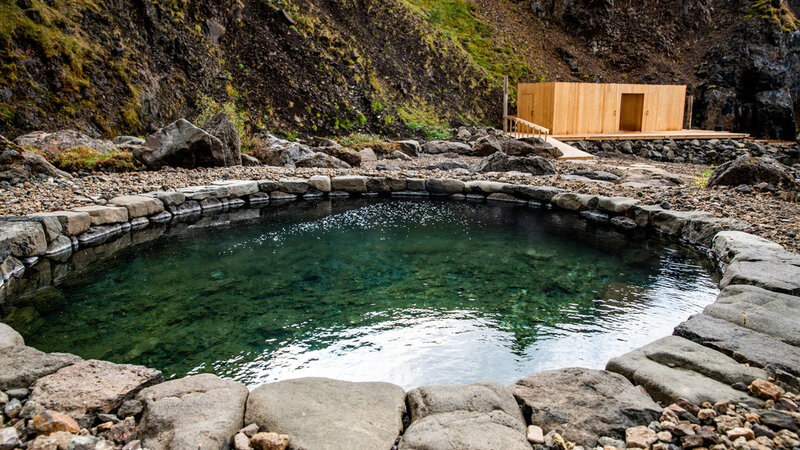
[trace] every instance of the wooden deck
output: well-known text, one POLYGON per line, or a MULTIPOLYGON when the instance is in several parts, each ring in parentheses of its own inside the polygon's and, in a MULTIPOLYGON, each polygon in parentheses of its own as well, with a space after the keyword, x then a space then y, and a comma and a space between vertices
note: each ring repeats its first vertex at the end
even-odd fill
POLYGON ((562 152, 562 156, 557 159, 561 160, 590 160, 595 158, 594 155, 585 152, 552 137, 548 137, 545 141, 557 148, 562 152))
POLYGON ((564 141, 595 140, 653 140, 676 139, 696 139, 700 140, 715 139, 742 139, 749 138, 749 134, 743 133, 721 132, 706 130, 683 130, 679 131, 641 132, 627 132, 588 134, 560 135, 551 135, 551 137, 564 141))

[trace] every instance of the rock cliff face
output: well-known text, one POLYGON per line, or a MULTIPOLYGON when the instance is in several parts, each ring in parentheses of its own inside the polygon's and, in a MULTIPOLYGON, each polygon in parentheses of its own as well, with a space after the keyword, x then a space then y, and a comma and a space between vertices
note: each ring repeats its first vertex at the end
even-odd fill
POLYGON ((796 17, 799 0, 301 0, 95 1, 9 0, 0 6, 0 134, 13 138, 33 130, 79 129, 87 135, 145 134, 183 117, 192 120, 223 111, 235 117, 238 129, 346 135, 354 131, 404 135, 419 130, 475 122, 498 126, 501 109, 499 91, 502 73, 510 73, 512 86, 519 81, 593 81, 688 84, 695 97, 694 126, 746 131, 760 137, 794 139, 800 119, 800 34, 796 17))
POLYGON ((656 71, 645 72, 635 82, 677 82, 690 84, 690 93, 695 95, 693 126, 712 130, 719 126, 727 130, 745 131, 759 137, 795 140, 800 122, 800 34, 794 14, 800 2, 775 0, 737 0, 731 1, 709 0, 647 0, 642 2, 603 0, 533 0, 532 10, 553 21, 583 40, 588 50, 606 60, 615 70, 623 73, 640 71, 650 64, 656 71), (671 73, 654 63, 663 54, 675 60, 671 73))

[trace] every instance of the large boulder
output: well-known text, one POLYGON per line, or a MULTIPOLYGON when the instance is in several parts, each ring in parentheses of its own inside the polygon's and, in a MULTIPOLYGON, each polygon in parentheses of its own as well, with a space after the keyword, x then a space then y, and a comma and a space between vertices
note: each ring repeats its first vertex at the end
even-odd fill
POLYGON ((64 151, 74 148, 81 147, 87 147, 102 153, 110 153, 119 149, 112 141, 95 139, 74 130, 63 130, 55 132, 48 132, 38 131, 21 136, 15 139, 16 144, 21 146, 34 148, 46 153, 51 156, 56 156, 64 151))
POLYGON ((422 146, 422 152, 432 154, 453 153, 469 156, 473 154, 473 151, 471 146, 465 143, 452 141, 435 140, 427 143, 422 146))
POLYGON ((45 353, 31 347, 19 345, 12 345, 0 349, 0 390, 6 390, 18 388, 27 388, 38 379, 51 374, 65 367, 81 361, 80 357, 74 355, 61 353, 45 353))
POLYGON ((474 450, 494 448, 530 450, 525 435, 526 428, 524 419, 518 406, 508 388, 497 382, 487 381, 466 385, 441 385, 416 388, 408 393, 407 400, 412 422, 403 435, 399 448, 406 450, 438 450, 455 449, 474 450))
POLYGON ((31 388, 30 400, 34 401, 48 409, 67 414, 76 419, 80 419, 88 414, 111 413, 125 401, 131 399, 142 389, 162 381, 163 377, 160 371, 140 366, 115 364, 107 361, 87 360, 70 365, 37 380, 31 388))
POLYGON ((276 432, 290 435, 289 449, 296 450, 329 449, 345 449, 359 450, 391 448, 403 428, 402 418, 405 411, 405 394, 402 388, 388 383, 372 382, 355 383, 324 378, 300 378, 262 385, 252 390, 248 398, 244 423, 256 423, 262 431, 276 432))
POLYGON ((69 178, 68 174, 58 169, 51 164, 42 156, 28 151, 0 136, 0 181, 5 181, 14 184, 29 180, 36 176, 60 178, 69 178))
POLYGON ((0 348, 15 346, 24 346, 24 340, 22 336, 15 330, 11 327, 3 323, 0 323, 0 348))
POLYGON ((310 155, 302 157, 294 162, 295 167, 306 168, 333 168, 335 169, 346 168, 352 167, 347 163, 333 156, 320 152, 315 152, 310 155))
POLYGON ((351 166, 357 167, 361 165, 362 159, 361 155, 357 152, 351 149, 343 147, 335 143, 335 145, 312 147, 312 151, 325 154, 332 157, 345 162, 351 166))
POLYGON ((41 224, 35 221, 25 222, 0 221, 0 259, 4 259, 9 254, 20 258, 24 258, 42 254, 47 249, 47 240, 45 231, 41 224))
POLYGON ((514 171, 533 174, 534 175, 549 175, 557 173, 554 165, 547 159, 539 156, 523 157, 510 156, 502 152, 497 152, 479 162, 472 168, 474 171, 483 173, 490 172, 505 172, 514 171))
POLYGON ((496 137, 489 135, 477 139, 472 145, 473 152, 475 156, 486 157, 498 152, 503 151, 503 147, 499 140, 496 137))
POLYGON ((513 156, 537 156, 557 158, 564 154, 554 146, 539 139, 535 139, 526 138, 524 139, 518 139, 508 140, 502 143, 502 151, 507 154, 513 156))
POLYGON ((137 395, 137 399, 143 403, 144 409, 137 436, 142 442, 142 447, 154 450, 181 449, 228 449, 230 440, 243 425, 245 403, 248 395, 248 389, 240 383, 221 379, 211 374, 202 374, 169 381, 144 389, 137 395))
MULTIPOLYGON (((237 160, 221 140, 206 131, 195 126, 184 119, 180 119, 161 129, 147 139, 145 145, 134 150, 134 156, 149 168, 156 169, 166 166, 189 168, 227 166, 237 164, 237 160)), ((238 163, 242 162, 239 156, 238 163)))
POLYGON ((562 435, 567 441, 572 441, 584 446, 595 446, 599 437, 604 436, 624 438, 626 428, 648 423, 659 418, 661 411, 660 407, 622 376, 610 372, 580 368, 569 368, 552 371, 548 371, 521 379, 511 387, 511 391, 530 418, 530 423, 542 427, 545 433, 555 431, 562 435))
POLYGON ((795 187, 795 181, 788 168, 774 159, 767 157, 755 158, 745 154, 735 160, 724 163, 715 169, 708 180, 707 187, 724 186, 755 185, 764 182, 776 186, 795 187))
POLYGON ((241 142, 238 130, 229 116, 223 113, 219 113, 206 122, 203 126, 203 130, 216 137, 222 142, 225 147, 227 155, 230 159, 224 164, 228 166, 242 164, 241 147, 241 142))
POLYGON ((311 150, 308 146, 302 144, 281 139, 271 135, 265 135, 257 146, 253 150, 253 156, 264 164, 271 166, 286 167, 294 168, 297 161, 303 158, 313 156, 315 152, 311 150))

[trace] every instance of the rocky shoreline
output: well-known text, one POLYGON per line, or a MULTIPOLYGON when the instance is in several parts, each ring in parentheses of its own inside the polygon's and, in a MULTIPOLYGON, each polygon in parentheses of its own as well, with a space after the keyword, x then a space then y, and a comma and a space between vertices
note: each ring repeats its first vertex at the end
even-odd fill
MULTIPOLYGON (((101 249, 97 257, 109 256, 132 230, 156 230, 164 222, 224 225, 249 218, 244 208, 345 196, 438 197, 458 201, 501 201, 573 211, 589 220, 606 222, 620 229, 649 229, 710 249, 723 273, 717 302, 676 329, 676 334, 609 361, 608 370, 566 369, 529 376, 510 388, 494 382, 417 388, 407 392, 388 383, 356 383, 316 378, 272 382, 253 389, 206 374, 163 382, 160 372, 142 367, 85 360, 69 354, 45 354, 25 345, 20 336, 7 327, 0 328, 0 385, 6 424, 0 433, 0 449, 142 448, 395 448, 525 448, 573 450, 582 447, 672 448, 794 448, 798 446, 797 377, 800 373, 800 319, 800 258, 778 244, 744 232, 751 224, 698 210, 682 211, 647 203, 636 197, 614 197, 570 191, 554 186, 456 178, 364 176, 354 175, 280 178, 280 169, 259 181, 225 179, 216 170, 255 170, 259 167, 186 172, 170 169, 153 173, 164 177, 187 173, 217 178, 213 182, 169 191, 159 184, 154 191, 87 201, 87 206, 20 217, 4 217, 2 227, 4 287, 6 292, 45 261, 64 259, 76 248, 101 249)), ((558 181, 586 187, 587 182, 562 178, 558 181)), ((528 177, 504 173, 500 177, 528 177)))

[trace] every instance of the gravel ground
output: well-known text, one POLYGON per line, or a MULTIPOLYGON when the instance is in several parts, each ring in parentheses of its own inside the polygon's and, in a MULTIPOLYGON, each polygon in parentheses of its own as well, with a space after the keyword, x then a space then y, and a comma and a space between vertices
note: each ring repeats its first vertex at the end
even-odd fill
POLYGON ((694 182, 706 167, 692 164, 663 163, 640 159, 604 158, 591 161, 555 161, 559 176, 533 176, 516 172, 477 174, 461 169, 453 171, 420 169, 430 164, 455 160, 471 164, 479 158, 425 155, 409 161, 391 160, 365 163, 365 167, 350 169, 292 169, 263 166, 257 167, 237 167, 191 170, 170 168, 154 172, 138 172, 118 174, 95 174, 77 175, 69 180, 53 180, 37 183, 28 182, 0 189, 0 215, 15 215, 70 208, 95 203, 103 204, 108 199, 121 195, 207 184, 212 181, 226 179, 278 179, 288 177, 309 177, 315 174, 337 175, 358 174, 373 176, 456 178, 464 180, 484 179, 523 184, 556 186, 574 192, 612 196, 623 196, 637 198, 644 204, 668 203, 672 209, 681 210, 695 209, 709 211, 720 217, 732 217, 751 223, 750 232, 782 244, 790 251, 800 252, 800 203, 783 201, 778 194, 767 192, 740 192, 732 188, 700 189, 694 182), (679 186, 626 186, 611 182, 599 182, 570 174, 588 171, 602 171, 624 176, 633 172, 661 173, 654 178, 678 177, 685 182, 679 186))

